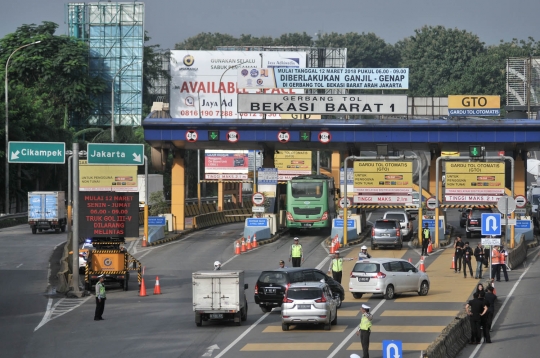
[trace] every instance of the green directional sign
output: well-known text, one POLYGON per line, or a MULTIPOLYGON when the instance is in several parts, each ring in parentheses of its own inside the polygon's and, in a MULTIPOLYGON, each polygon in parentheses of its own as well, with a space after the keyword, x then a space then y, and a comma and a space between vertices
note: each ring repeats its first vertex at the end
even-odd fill
POLYGON ((309 131, 300 131, 299 133, 300 141, 310 141, 311 136, 311 132, 309 131))
POLYGON ((89 143, 87 149, 87 164, 92 165, 144 165, 144 144, 119 144, 89 143))
POLYGON ((478 145, 470 145, 469 148, 469 156, 472 157, 482 157, 483 155, 483 150, 482 146, 478 145))
POLYGON ((219 133, 220 135, 219 130, 212 130, 208 131, 208 140, 211 141, 219 141, 220 138, 219 133))
POLYGON ((8 163, 25 163, 48 164, 65 164, 65 143, 61 142, 24 142, 12 141, 8 143, 8 163))

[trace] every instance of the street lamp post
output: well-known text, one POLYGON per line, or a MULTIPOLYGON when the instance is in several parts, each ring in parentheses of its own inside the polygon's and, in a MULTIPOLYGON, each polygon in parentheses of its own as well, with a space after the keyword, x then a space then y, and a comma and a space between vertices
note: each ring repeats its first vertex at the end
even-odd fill
POLYGON ((113 77, 112 81, 111 90, 111 142, 114 143, 114 126, 115 128, 114 119, 114 84, 116 76, 125 68, 137 63, 142 63, 142 61, 136 61, 138 62, 133 62, 126 65, 120 68, 113 77))
POLYGON ((42 41, 36 41, 29 44, 24 45, 19 47, 13 51, 6 62, 5 69, 5 196, 5 214, 9 214, 10 208, 9 183, 9 157, 8 153, 9 147, 8 148, 9 138, 9 122, 8 115, 9 117, 8 102, 9 97, 8 94, 8 68, 11 57, 18 51, 26 47, 36 44, 40 43, 42 41))

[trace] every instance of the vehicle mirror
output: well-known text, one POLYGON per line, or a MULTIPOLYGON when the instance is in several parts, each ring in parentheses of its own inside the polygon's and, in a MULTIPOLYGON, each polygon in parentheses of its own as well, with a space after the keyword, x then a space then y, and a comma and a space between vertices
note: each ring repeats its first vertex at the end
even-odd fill
POLYGON ((244 289, 246 289, 247 291, 248 287, 248 284, 246 284, 248 283, 244 284, 244 289))

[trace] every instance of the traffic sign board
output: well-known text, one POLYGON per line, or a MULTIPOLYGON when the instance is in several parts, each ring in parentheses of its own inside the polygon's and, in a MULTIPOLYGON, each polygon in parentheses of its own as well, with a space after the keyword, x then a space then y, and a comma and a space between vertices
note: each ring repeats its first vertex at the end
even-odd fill
POLYGON ((525 197, 521 195, 516 195, 514 201, 515 199, 516 207, 519 208, 524 208, 526 206, 527 202, 527 201, 525 197))
POLYGON ((517 219, 515 228, 518 229, 531 229, 531 220, 518 220, 517 219))
POLYGON ((491 246, 500 246, 501 242, 501 239, 499 238, 481 238, 481 243, 482 245, 491 246))
POLYGON ((254 193, 252 196, 252 201, 254 205, 262 205, 264 202, 265 197, 264 196, 262 193, 254 193))
POLYGON ((255 213, 264 213, 265 211, 265 207, 263 206, 253 206, 252 208, 252 212, 255 213))
POLYGON ((277 137, 278 137, 278 141, 282 143, 287 143, 290 139, 290 135, 288 131, 282 130, 280 132, 279 130, 277 137))
POLYGON ((324 131, 323 131, 319 133, 318 138, 321 143, 326 144, 330 142, 331 140, 331 136, 330 132, 324 131))
POLYGON ((165 217, 157 216, 149 216, 148 219, 148 226, 165 226, 166 224, 166 219, 165 217))
POLYGON ((516 203, 513 197, 503 196, 498 201, 497 207, 499 211, 503 214, 511 214, 516 208, 516 203))
POLYGON ((426 204, 427 208, 434 210, 437 206, 437 202, 436 197, 431 197, 427 199, 426 204))
POLYGON ((228 142, 233 143, 235 143, 239 141, 240 137, 238 132, 236 131, 229 131, 227 134, 227 138, 228 142))
POLYGON ((491 235, 501 235, 501 215, 497 213, 481 213, 481 234, 486 236, 491 235))
POLYGON ((186 132, 186 140, 189 142, 196 142, 198 138, 198 135, 197 131, 193 130, 189 130, 187 131, 186 132))
POLYGON ((311 136, 311 132, 309 131, 303 131, 303 130, 299 132, 300 141, 310 141, 311 136))
MULTIPOLYGON (((341 198, 339 202, 339 207, 343 209, 345 206, 345 198, 341 198)), ((351 206, 351 202, 350 198, 347 198, 347 208, 349 208, 351 206)))
POLYGON ((10 163, 25 163, 48 164, 61 164, 65 163, 65 143, 61 142, 24 142, 12 141, 8 143, 8 154, 9 152, 8 161, 10 163))
POLYGON ((402 341, 392 340, 384 340, 382 341, 383 349, 383 358, 401 357, 403 356, 402 341))
POLYGON ((92 165, 144 165, 144 144, 130 144, 98 143, 89 143, 87 149, 87 164, 92 165))

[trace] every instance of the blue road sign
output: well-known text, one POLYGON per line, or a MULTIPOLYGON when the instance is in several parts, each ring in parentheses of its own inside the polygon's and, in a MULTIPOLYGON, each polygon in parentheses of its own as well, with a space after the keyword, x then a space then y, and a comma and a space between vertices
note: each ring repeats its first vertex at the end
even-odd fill
POLYGON ((481 213, 481 235, 501 235, 501 215, 498 213, 481 213))
POLYGON ((165 217, 153 216, 149 216, 148 219, 148 226, 165 226, 166 224, 166 219, 165 217))
MULTIPOLYGON (((342 219, 335 219, 334 223, 334 227, 339 228, 343 228, 344 226, 344 220, 342 219)), ((350 228, 354 228, 355 226, 356 221, 353 219, 348 219, 347 222, 347 227, 350 228)))
POLYGON ((399 358, 403 357, 402 352, 402 341, 388 340, 383 340, 382 343, 383 354, 383 358, 399 358))
POLYGON ((518 229, 531 229, 531 221, 529 220, 517 220, 516 223, 515 228, 518 229))
POLYGON ((248 218, 246 221, 246 226, 249 227, 268 227, 269 225, 269 220, 266 218, 248 218))
MULTIPOLYGON (((433 219, 423 219, 422 222, 423 225, 428 224, 428 228, 430 229, 434 229, 435 227, 435 220, 433 219)), ((439 219, 439 228, 443 229, 443 220, 439 219)))

